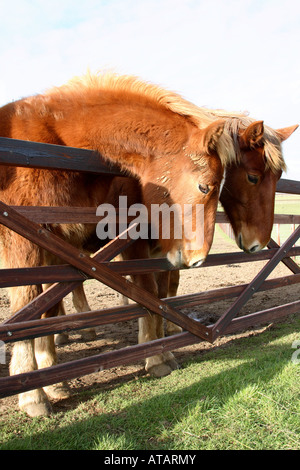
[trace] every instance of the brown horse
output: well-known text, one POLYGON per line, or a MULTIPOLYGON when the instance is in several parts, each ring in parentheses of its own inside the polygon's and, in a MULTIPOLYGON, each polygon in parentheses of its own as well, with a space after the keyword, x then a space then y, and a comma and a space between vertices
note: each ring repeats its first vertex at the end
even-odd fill
MULTIPOLYGON (((230 223, 234 231, 237 245, 247 253, 254 253, 264 248, 270 240, 273 226, 276 185, 286 167, 281 152, 281 143, 287 139, 298 127, 298 125, 276 130, 264 126, 263 121, 255 121, 245 116, 236 117, 228 113, 216 112, 216 116, 228 117, 224 131, 229 133, 234 140, 237 158, 236 162, 232 163, 225 169, 224 182, 220 196, 220 200, 230 223)), ((160 284, 162 291, 162 297, 175 296, 179 285, 179 271, 171 271, 160 284)), ((180 331, 181 328, 168 322, 167 329, 169 334, 180 331)))
MULTIPOLYGON (((139 179, 142 199, 148 209, 154 203, 176 204, 181 208, 187 203, 193 207, 192 221, 194 225, 198 205, 204 204, 205 216, 203 224, 204 241, 201 247, 193 247, 183 231, 180 239, 160 237, 160 248, 178 267, 199 265, 207 255, 213 239, 215 216, 224 166, 228 166, 234 155, 228 151, 227 139, 222 145, 224 120, 219 119, 199 128, 197 120, 192 113, 193 107, 177 95, 130 77, 119 77, 111 74, 74 80, 43 95, 38 95, 9 104, 0 109, 0 136, 91 149, 99 152, 109 161, 116 163, 139 179)), ((9 167, 1 167, 0 182, 0 199, 11 205, 69 206, 96 207, 107 201, 113 177, 105 176, 91 176, 84 173, 9 167)), ((3 263, 6 267, 26 267, 60 263, 52 255, 7 229, 1 226, 2 247, 1 252, 3 263)), ((54 342, 52 336, 18 343, 14 345, 10 368, 11 374, 17 374, 53 365, 56 361, 54 342)), ((19 396, 19 407, 31 416, 49 414, 50 408, 47 396, 58 398, 66 396, 67 392, 63 383, 24 393, 19 396)), ((54 233, 81 248, 93 229, 87 225, 54 225, 50 227, 54 233)), ((16 312, 41 292, 41 286, 26 286, 10 289, 11 311, 16 312)), ((149 359, 148 369, 159 369, 156 375, 162 375, 160 368, 172 360, 172 356, 163 354, 149 359)), ((158 294, 154 276, 141 276, 137 281, 151 292, 158 294)), ((44 315, 51 316, 58 314, 57 307, 44 315)), ((151 326, 155 315, 146 318, 146 324, 151 326)))
MULTIPOLYGON (((276 184, 285 168, 281 150, 281 143, 285 140, 297 129, 298 125, 276 130, 266 127, 262 121, 256 121, 246 116, 222 111, 216 111, 199 108, 193 110, 193 114, 198 120, 198 125, 207 125, 215 119, 221 118, 226 119, 224 134, 233 142, 235 160, 229 159, 230 163, 225 169, 224 180, 220 198, 226 214, 233 228, 238 246, 246 252, 253 253, 265 247, 270 239, 273 225, 276 184)), ((177 292, 179 281, 179 271, 173 271, 159 274, 158 293, 160 298, 175 296, 177 292)), ((74 298, 77 305, 88 306, 83 289, 79 288, 74 294, 74 298)), ((181 330, 180 326, 167 322, 167 333, 172 334, 181 330)), ((130 185, 135 186, 139 184, 131 179, 127 184, 127 192, 130 185)), ((152 246, 152 257, 157 248, 152 246)), ((162 319, 158 321, 162 331, 162 319)), ((117 187, 115 193, 119 193, 117 187)))
MULTIPOLYGON (((234 231, 238 246, 246 252, 253 253, 265 247, 270 239, 273 225, 276 185, 285 167, 281 151, 281 143, 285 140, 297 129, 297 125, 275 131, 265 126, 261 120, 250 124, 246 129, 239 131, 238 136, 240 152, 239 159, 239 164, 232 164, 226 168, 224 183, 220 198, 222 204, 234 231)), ((238 123, 232 122, 230 128, 232 133, 238 123)), ((248 121, 245 117, 244 121, 248 121)))
MULTIPOLYGON (((225 132, 231 136, 234 142, 237 159, 225 169, 224 182, 220 196, 220 200, 230 223, 234 231, 237 245, 247 253, 254 253, 264 248, 270 240, 273 226, 276 185, 286 167, 282 157, 281 144, 299 127, 296 125, 276 130, 264 126, 263 121, 256 121, 245 116, 211 110, 210 112, 213 116, 226 118, 225 132)), ((168 276, 164 276, 163 280, 159 283, 162 297, 175 296, 179 285, 179 271, 171 271, 168 276)), ((180 327, 167 321, 167 330, 169 334, 181 331, 180 327)))

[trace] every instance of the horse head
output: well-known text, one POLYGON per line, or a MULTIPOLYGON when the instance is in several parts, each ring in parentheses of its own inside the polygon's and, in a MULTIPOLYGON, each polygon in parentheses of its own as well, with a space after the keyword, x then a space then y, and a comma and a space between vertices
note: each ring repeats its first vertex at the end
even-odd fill
POLYGON ((223 187, 221 192, 220 199, 234 231, 236 241, 239 247, 246 252, 253 253, 265 247, 270 240, 274 217, 274 208, 276 185, 285 167, 282 156, 281 143, 285 140, 297 129, 298 125, 275 131, 265 127, 263 121, 256 121, 239 131, 236 138, 239 149, 239 158, 237 162, 230 165, 226 168, 223 187))
POLYGON ((194 127, 187 142, 177 155, 163 155, 158 158, 154 158, 141 177, 143 201, 151 215, 151 225, 155 226, 161 252, 167 255, 170 262, 177 267, 183 267, 200 266, 205 259, 211 247, 214 232, 215 220, 221 182, 223 175, 223 166, 216 150, 217 144, 223 132, 224 120, 218 120, 203 129, 194 127))

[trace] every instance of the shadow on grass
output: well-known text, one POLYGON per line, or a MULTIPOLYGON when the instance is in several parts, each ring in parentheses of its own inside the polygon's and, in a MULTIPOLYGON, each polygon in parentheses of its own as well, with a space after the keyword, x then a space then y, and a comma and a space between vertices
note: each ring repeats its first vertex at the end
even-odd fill
MULTIPOLYGON (((130 383, 124 391, 124 396, 131 391, 137 402, 127 406, 117 403, 116 408, 110 412, 102 412, 103 406, 97 397, 99 390, 79 394, 76 398, 83 405, 90 415, 86 418, 76 418, 76 408, 68 421, 61 412, 49 419, 41 418, 32 421, 27 420, 30 435, 11 439, 0 449, 70 449, 85 450, 99 448, 111 449, 150 450, 163 450, 178 449, 178 440, 172 431, 179 422, 192 415, 194 410, 201 402, 205 402, 208 409, 212 402, 221 409, 234 395, 249 385, 268 384, 291 360, 292 351, 286 344, 272 345, 271 341, 293 333, 296 327, 292 324, 278 326, 260 336, 238 339, 225 349, 211 350, 185 368, 194 367, 200 371, 202 361, 211 363, 211 369, 216 362, 229 361, 238 357, 240 364, 233 366, 227 365, 227 369, 193 380, 192 384, 187 386, 184 378, 185 370, 181 370, 172 374, 173 380, 168 382, 166 377, 158 395, 147 398, 152 382, 156 387, 157 379, 146 377, 139 378, 130 389, 130 383), (163 441, 158 438, 163 428, 169 431, 163 441), (47 429, 38 430, 38 423, 42 427, 47 429), (116 442, 116 447, 112 448, 112 442, 116 442)), ((105 398, 109 403, 109 392, 105 391, 105 398)))

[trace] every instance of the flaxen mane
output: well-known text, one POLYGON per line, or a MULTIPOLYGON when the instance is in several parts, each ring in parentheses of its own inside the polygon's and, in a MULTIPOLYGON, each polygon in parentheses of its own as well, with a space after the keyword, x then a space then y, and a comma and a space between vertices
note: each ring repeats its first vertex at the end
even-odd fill
MULTIPOLYGON (((178 114, 189 117, 197 127, 203 128, 218 119, 224 118, 226 122, 224 132, 217 145, 218 154, 224 166, 240 163, 240 149, 238 141, 238 133, 256 120, 243 113, 231 112, 220 110, 214 110, 196 106, 183 98, 178 94, 155 85, 143 81, 134 76, 120 75, 108 72, 93 75, 88 73, 82 77, 75 77, 66 84, 49 90, 44 96, 29 98, 31 106, 33 104, 32 100, 39 99, 40 110, 44 109, 45 114, 47 107, 47 101, 54 96, 64 101, 79 99, 88 100, 90 96, 95 98, 95 92, 108 91, 115 93, 114 98, 124 103, 133 96, 140 99, 141 104, 146 100, 151 101, 157 105, 162 106, 178 114)), ((282 156, 280 145, 281 141, 275 130, 264 125, 264 147, 267 167, 273 171, 286 170, 286 166, 282 156)), ((55 117, 59 119, 59 114, 55 117)))

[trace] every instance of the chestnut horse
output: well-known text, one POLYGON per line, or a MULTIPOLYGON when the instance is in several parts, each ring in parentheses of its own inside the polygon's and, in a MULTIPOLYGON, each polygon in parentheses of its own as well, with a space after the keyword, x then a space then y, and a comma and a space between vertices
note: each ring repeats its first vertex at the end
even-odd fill
MULTIPOLYGON (((107 75, 98 77, 89 76, 82 80, 77 79, 62 87, 54 89, 47 93, 13 103, 0 109, 0 136, 92 149, 98 151, 110 161, 119 163, 122 167, 140 180, 142 201, 149 207, 153 203, 183 204, 192 202, 193 206, 205 204, 204 243, 201 250, 187 250, 187 240, 160 239, 160 249, 177 267, 199 265, 205 258, 212 243, 215 215, 223 167, 230 168, 240 162, 241 150, 245 153, 258 145, 251 140, 256 133, 256 128, 251 121, 241 127, 238 140, 230 131, 228 123, 236 120, 198 108, 175 94, 141 82, 131 77, 121 77, 107 75), (244 133, 250 136, 248 149, 241 144, 244 133), (224 117, 227 127, 224 133, 224 117)), ((1 173, 1 199, 12 205, 97 206, 107 200, 113 178, 106 176, 92 177, 83 174, 7 167, 1 173)), ((60 262, 47 253, 3 227, 1 231, 3 243, 2 259, 7 267, 30 266, 60 262)), ((15 344, 11 365, 11 373, 15 374, 55 364, 55 351, 52 337, 15 344)), ((31 416, 50 413, 50 407, 46 394, 56 398, 65 396, 67 392, 62 384, 20 394, 19 406, 31 416)), ((51 226, 51 230, 80 248, 94 229, 81 225, 51 226)), ((11 305, 14 313, 40 292, 39 286, 11 288, 11 305)), ((157 375, 163 375, 175 366, 170 352, 147 360, 146 367, 157 375)), ((156 316, 142 318, 142 341, 161 336, 161 328, 154 326, 156 316)), ((152 276, 142 276, 135 280, 152 292, 157 294, 157 286, 152 276)), ((276 166, 282 169, 284 164, 279 150, 273 160, 266 158, 266 167, 272 169, 276 166)), ((264 139, 263 146, 269 145, 267 155, 273 155, 279 137, 271 132, 272 139, 264 139)), ((58 311, 56 307, 46 314, 55 316, 58 311)), ((142 251, 147 252, 145 244, 142 251)), ((130 253, 124 256, 134 256, 130 253)))
MULTIPOLYGON (((220 197, 220 201, 234 231, 236 242, 240 249, 248 253, 254 253, 264 248, 270 240, 273 226, 276 185, 282 173, 286 168, 282 155, 281 143, 287 139, 298 127, 297 125, 275 130, 265 126, 263 121, 256 121, 245 116, 237 116, 233 114, 214 111, 210 111, 214 116, 227 118, 224 132, 228 132, 234 138, 237 160, 225 168, 224 180, 220 197)), ((179 271, 170 271, 168 275, 162 275, 159 283, 161 298, 176 296, 179 283, 179 271)), ((173 334, 181 331, 180 326, 167 322, 167 334, 173 334)), ((77 291, 78 296, 84 297, 84 292, 77 291)))
MULTIPOLYGON (((160 250, 178 267, 200 265, 208 254, 213 238, 215 218, 223 170, 234 157, 228 150, 227 139, 222 144, 224 120, 218 119, 199 129, 197 120, 185 107, 194 108, 178 96, 153 85, 146 84, 134 78, 107 74, 76 79, 63 86, 53 89, 46 93, 8 104, 0 109, 0 136, 95 150, 109 161, 118 164, 125 170, 139 179, 143 203, 149 209, 152 203, 178 204, 182 209, 185 202, 193 206, 192 222, 195 227, 198 205, 202 204, 205 208, 205 216, 202 228, 204 241, 201 247, 193 245, 193 240, 187 239, 183 230, 181 239, 165 239, 160 235, 160 250)), ((67 206, 96 207, 107 201, 113 177, 105 175, 93 176, 84 173, 2 166, 0 176, 0 199, 11 205, 67 206)), ((0 235, 2 240, 1 255, 4 266, 10 268, 56 264, 60 262, 49 253, 1 225, 0 235)), ((14 344, 10 368, 11 375, 18 374, 53 365, 57 361, 53 337, 43 337, 14 344)), ((63 383, 19 394, 19 407, 31 416, 50 414, 51 408, 47 397, 62 398, 69 394, 63 383)), ((51 224, 50 230, 80 249, 94 228, 89 225, 77 224, 51 224)), ((11 312, 16 312, 41 292, 41 286, 23 286, 10 289, 11 312)), ((160 369, 166 363, 172 363, 172 356, 170 352, 149 358, 147 364, 149 370, 160 369)), ((158 294, 154 276, 140 276, 137 282, 152 292, 158 294)), ((58 313, 56 306, 43 315, 52 316, 58 313)), ((154 321, 155 316, 149 316, 144 318, 147 325, 154 321)))
MULTIPOLYGON (((199 108, 192 112, 198 119, 198 125, 207 125, 215 119, 221 118, 226 119, 224 133, 232 140, 234 147, 235 160, 230 159, 230 163, 225 169, 224 180, 220 198, 222 204, 229 221, 233 228, 238 246, 246 252, 253 253, 264 248, 270 239, 273 225, 276 184, 285 168, 285 164, 282 155, 281 144, 297 129, 298 125, 276 130, 266 127, 262 121, 257 121, 244 115, 229 112, 209 110, 199 108)), ((171 297, 176 295, 179 283, 179 271, 171 271, 167 273, 160 273, 158 283, 158 294, 160 298, 171 297)), ((76 308, 81 306, 87 311, 89 307, 83 290, 80 286, 73 294, 76 308)), ((182 330, 179 326, 167 321, 167 333, 172 334, 182 330)), ((131 179, 127 184, 127 192, 131 186, 136 187, 138 183, 131 179)), ((152 257, 157 248, 152 246, 152 257)), ((162 322, 161 318, 158 322, 162 330, 162 322)))
MULTIPOLYGON (((297 125, 275 130, 265 126, 263 121, 255 121, 245 116, 236 117, 227 113, 210 111, 219 117, 227 118, 224 132, 229 132, 236 144, 237 161, 225 168, 224 181, 220 197, 220 201, 222 205, 234 232, 237 245, 247 253, 254 253, 264 248, 270 240, 273 226, 276 185, 282 173, 286 168, 282 155, 281 143, 287 139, 298 127, 297 125)), ((163 297, 176 295, 179 283, 179 271, 170 271, 169 278, 165 278, 161 286, 163 297)), ((176 325, 168 324, 168 333, 182 330, 176 325)), ((78 291, 79 296, 83 294, 78 291)))

